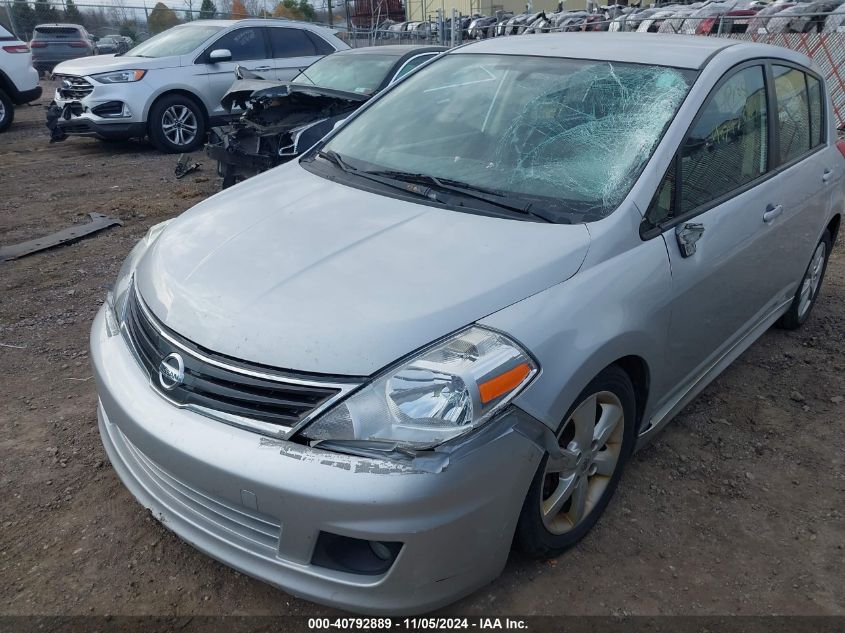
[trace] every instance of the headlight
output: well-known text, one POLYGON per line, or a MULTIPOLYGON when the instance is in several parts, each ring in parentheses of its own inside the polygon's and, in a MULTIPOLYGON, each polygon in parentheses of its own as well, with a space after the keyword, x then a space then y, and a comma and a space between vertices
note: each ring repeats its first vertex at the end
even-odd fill
POLYGON ((140 259, 149 247, 155 242, 166 227, 173 220, 167 220, 151 227, 145 236, 132 249, 120 268, 119 272, 112 291, 110 291, 107 301, 114 311, 113 315, 118 322, 122 320, 124 309, 128 295, 128 291, 132 276, 140 259))
POLYGON ((100 83, 107 84, 134 82, 138 81, 144 77, 147 71, 145 70, 123 70, 106 73, 91 75, 91 77, 100 83))
POLYGON ((430 448, 470 431, 488 420, 519 393, 537 373, 537 366, 527 353, 503 334, 480 327, 473 326, 442 342, 424 350, 414 358, 391 369, 313 422, 302 431, 303 436, 312 440, 362 440, 387 442, 411 449, 430 448))

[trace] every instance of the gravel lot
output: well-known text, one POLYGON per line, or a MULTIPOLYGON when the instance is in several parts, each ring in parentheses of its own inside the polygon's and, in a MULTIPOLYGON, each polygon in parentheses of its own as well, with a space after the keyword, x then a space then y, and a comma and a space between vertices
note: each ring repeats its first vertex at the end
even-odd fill
MULTIPOLYGON (((23 107, 11 129, 0 137, 0 244, 16 243, 84 221, 92 211, 118 216, 126 223, 77 243, 0 265, 0 606, 0 614, 325 614, 331 611, 293 597, 225 567, 191 548, 152 519, 118 481, 101 447, 96 425, 96 397, 86 349, 90 323, 128 250, 151 225, 182 212, 217 190, 213 165, 199 153, 202 169, 177 182, 172 174, 176 157, 157 154, 148 144, 73 139, 50 146, 42 107, 23 107)), ((538 563, 512 556, 502 577, 442 613, 480 615, 521 614, 845 614, 845 334, 845 259, 841 246, 834 251, 821 297, 809 325, 797 332, 770 331, 684 411, 653 445, 633 458, 606 516, 580 546, 554 561, 538 563)))

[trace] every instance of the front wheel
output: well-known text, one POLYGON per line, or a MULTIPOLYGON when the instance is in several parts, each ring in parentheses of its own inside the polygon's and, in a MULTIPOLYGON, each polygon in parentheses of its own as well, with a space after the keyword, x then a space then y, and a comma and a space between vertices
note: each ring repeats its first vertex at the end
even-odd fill
POLYGON ((778 326, 784 329, 793 330, 802 326, 808 319, 819 294, 826 269, 828 260, 832 246, 832 239, 829 232, 825 231, 812 256, 809 264, 788 310, 778 322, 778 326))
POLYGON ((13 121, 14 117, 14 105, 8 95, 0 88, 0 132, 2 132, 9 128, 13 121))
POLYGON ((635 439, 635 398, 633 386, 626 372, 616 366, 611 366, 600 374, 584 389, 557 432, 557 439, 565 459, 552 460, 548 454, 543 459, 529 489, 518 521, 515 542, 518 549, 532 558, 547 558, 556 556, 579 541, 591 529, 605 509, 615 489, 626 461, 632 450, 635 439))
POLYGON ((170 95, 162 98, 151 107, 149 117, 149 131, 150 139, 154 146, 162 152, 171 153, 184 153, 191 152, 197 149, 204 143, 206 131, 206 124, 202 110, 196 101, 184 95, 170 95))

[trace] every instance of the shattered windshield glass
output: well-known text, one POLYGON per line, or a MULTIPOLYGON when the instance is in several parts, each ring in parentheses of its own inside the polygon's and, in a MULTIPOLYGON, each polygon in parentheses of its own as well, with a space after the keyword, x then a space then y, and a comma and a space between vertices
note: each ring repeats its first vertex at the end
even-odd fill
POLYGON ((312 85, 348 92, 353 92, 361 94, 373 94, 377 89, 397 60, 395 56, 372 54, 335 54, 327 56, 316 62, 293 79, 293 83, 312 85))
POLYGON ((497 191, 548 210, 586 221, 606 216, 622 201, 640 174, 693 82, 696 73, 668 67, 557 58, 466 54, 452 54, 435 61, 394 88, 345 127, 325 146, 357 170, 402 172, 432 176, 497 191))

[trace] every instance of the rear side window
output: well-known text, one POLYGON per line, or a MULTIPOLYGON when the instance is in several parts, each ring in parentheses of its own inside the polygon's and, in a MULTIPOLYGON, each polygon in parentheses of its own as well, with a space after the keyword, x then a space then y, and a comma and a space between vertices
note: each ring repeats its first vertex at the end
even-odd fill
POLYGON ((302 57, 313 56, 317 54, 314 44, 303 29, 298 29, 274 27, 268 29, 273 57, 277 58, 302 57))
POLYGON ((210 47, 209 52, 219 49, 226 49, 230 51, 232 56, 231 61, 235 62, 248 60, 265 59, 267 55, 265 42, 260 28, 242 28, 225 34, 210 47))
POLYGON ((335 52, 335 49, 321 37, 309 31, 304 31, 311 42, 314 45, 317 55, 327 55, 335 52))
POLYGON ((779 164, 787 163, 805 153, 811 148, 810 111, 805 74, 797 69, 782 66, 772 65, 775 81, 775 90, 777 101, 777 123, 779 130, 780 149, 779 154, 779 164))
POLYGON ((824 103, 822 96, 821 82, 816 78, 807 74, 807 82, 809 98, 810 114, 810 124, 811 146, 815 147, 825 142, 825 136, 824 103))
POLYGON ((742 186, 754 180, 766 172, 768 146, 767 105, 763 66, 752 66, 736 72, 711 95, 681 148, 681 196, 680 213, 686 213, 742 186))

